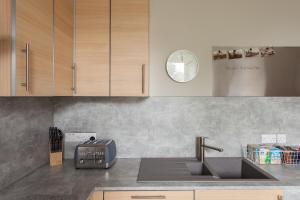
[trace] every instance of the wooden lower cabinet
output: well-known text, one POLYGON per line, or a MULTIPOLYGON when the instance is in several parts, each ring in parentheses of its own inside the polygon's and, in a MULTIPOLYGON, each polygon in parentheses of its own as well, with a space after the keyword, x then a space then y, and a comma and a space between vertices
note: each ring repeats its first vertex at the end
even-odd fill
POLYGON ((101 191, 92 193, 88 199, 89 200, 283 200, 283 191, 279 190, 200 190, 196 191, 115 191, 103 192, 101 191))
POLYGON ((279 190, 204 190, 202 191, 196 191, 195 194, 195 200, 283 200, 283 192, 279 190))
POLYGON ((101 191, 99 191, 95 192, 91 193, 91 194, 88 198, 87 200, 103 200, 103 195, 105 194, 101 191))
POLYGON ((125 191, 123 192, 105 192, 104 195, 104 200, 153 200, 193 200, 194 198, 194 192, 192 191, 125 191))

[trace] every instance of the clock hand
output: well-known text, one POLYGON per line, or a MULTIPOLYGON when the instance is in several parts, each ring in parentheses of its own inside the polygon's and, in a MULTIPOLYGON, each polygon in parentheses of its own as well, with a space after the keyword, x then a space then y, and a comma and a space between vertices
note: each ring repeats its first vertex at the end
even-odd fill
POLYGON ((193 61, 191 61, 187 63, 184 65, 189 65, 193 63, 193 61))

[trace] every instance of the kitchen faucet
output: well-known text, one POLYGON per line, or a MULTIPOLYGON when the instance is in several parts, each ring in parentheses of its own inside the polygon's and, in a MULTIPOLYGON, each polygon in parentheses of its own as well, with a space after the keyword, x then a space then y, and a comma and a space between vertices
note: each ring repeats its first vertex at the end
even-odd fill
POLYGON ((221 152, 225 151, 223 150, 225 149, 211 146, 205 144, 205 139, 207 139, 207 137, 197 137, 196 140, 196 155, 197 159, 201 162, 204 162, 205 158, 205 148, 211 149, 214 150, 221 152))

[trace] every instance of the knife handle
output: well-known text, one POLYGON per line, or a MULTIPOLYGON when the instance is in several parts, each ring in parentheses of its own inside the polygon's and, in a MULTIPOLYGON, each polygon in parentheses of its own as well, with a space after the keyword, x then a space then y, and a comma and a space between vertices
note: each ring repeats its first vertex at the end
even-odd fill
POLYGON ((53 144, 53 127, 50 127, 49 130, 49 142, 50 150, 52 153, 54 149, 53 144))

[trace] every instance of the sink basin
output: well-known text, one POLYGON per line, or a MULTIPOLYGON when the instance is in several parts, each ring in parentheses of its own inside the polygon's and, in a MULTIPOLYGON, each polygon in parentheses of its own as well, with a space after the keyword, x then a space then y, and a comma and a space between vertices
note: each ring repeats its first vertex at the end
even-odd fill
POLYGON ((206 180, 210 180, 215 178, 214 176, 207 167, 204 163, 199 162, 195 159, 189 158, 146 158, 141 161, 139 173, 138 178, 138 182, 150 182, 155 181, 153 182, 186 181, 192 181, 190 182, 197 181, 202 180, 202 181, 206 180))
POLYGON ((192 176, 204 176, 202 175, 212 176, 212 174, 204 163, 199 162, 195 161, 191 162, 185 162, 185 164, 187 168, 192 176))
POLYGON ((276 181, 276 179, 269 174, 247 160, 243 158, 207 158, 204 163, 202 163, 195 159, 191 158, 146 158, 141 160, 139 173, 138 178, 138 182, 164 182, 177 181, 192 182, 215 181, 276 181))
POLYGON ((217 175, 220 179, 235 180, 245 180, 249 181, 254 180, 254 181, 265 180, 276 180, 275 178, 249 161, 243 158, 207 158, 206 160, 206 164, 208 165, 210 170, 217 175))

